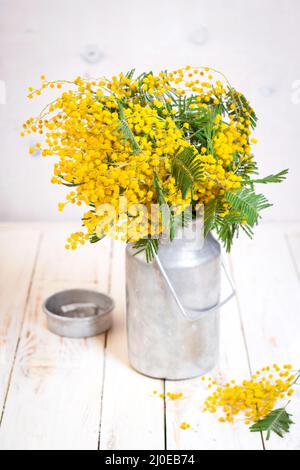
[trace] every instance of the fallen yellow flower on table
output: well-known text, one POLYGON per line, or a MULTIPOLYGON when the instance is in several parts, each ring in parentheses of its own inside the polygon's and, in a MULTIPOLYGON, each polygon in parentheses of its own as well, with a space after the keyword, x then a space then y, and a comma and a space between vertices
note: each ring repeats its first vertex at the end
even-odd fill
POLYGON ((190 424, 186 423, 187 422, 182 422, 180 426, 181 429, 184 430, 190 429, 190 424))
MULTIPOLYGON (((184 396, 182 392, 175 393, 171 392, 167 392, 166 394, 163 393, 159 394, 159 397, 162 398, 166 398, 166 397, 170 399, 171 400, 177 400, 183 397, 184 396)), ((157 395, 157 391, 155 389, 153 392, 153 395, 157 395)))
POLYGON ((293 372, 291 364, 285 364, 281 369, 276 363, 272 367, 268 366, 263 368, 255 373, 249 380, 245 380, 239 385, 233 380, 224 384, 218 383, 210 378, 208 378, 209 383, 208 388, 216 387, 211 395, 207 397, 203 411, 217 414, 219 422, 225 423, 226 422, 233 423, 242 417, 246 425, 252 425, 250 429, 253 432, 266 431, 268 440, 271 430, 281 437, 283 437, 284 433, 289 431, 289 426, 293 423, 290 419, 291 415, 285 411, 289 402, 283 407, 275 410, 274 407, 280 399, 291 397, 294 391, 292 387, 300 377, 300 372, 293 372))
POLYGON ((291 371, 292 366, 288 364, 281 369, 275 364, 271 367, 267 366, 256 372, 249 380, 245 380, 240 384, 236 384, 234 380, 223 384, 219 384, 214 381, 210 382, 209 388, 215 386, 215 391, 206 399, 204 411, 208 411, 214 413, 221 411, 220 422, 234 422, 235 418, 241 414, 244 416, 246 424, 251 424, 264 417, 273 409, 278 400, 292 395, 293 391, 292 386, 297 376, 291 371))

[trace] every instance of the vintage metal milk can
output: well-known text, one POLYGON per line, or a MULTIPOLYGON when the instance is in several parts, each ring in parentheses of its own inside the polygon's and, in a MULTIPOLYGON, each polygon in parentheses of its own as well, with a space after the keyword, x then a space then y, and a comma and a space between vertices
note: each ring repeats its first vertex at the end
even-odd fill
POLYGON ((134 369, 146 375, 157 378, 174 379, 184 379, 198 376, 207 372, 215 366, 218 357, 219 339, 219 308, 234 295, 233 289, 230 296, 220 303, 221 264, 221 252, 219 244, 210 233, 204 240, 188 240, 183 238, 161 243, 158 256, 151 263, 147 263, 143 252, 135 256, 133 246, 128 245, 126 251, 126 276, 127 322, 129 360, 134 369))

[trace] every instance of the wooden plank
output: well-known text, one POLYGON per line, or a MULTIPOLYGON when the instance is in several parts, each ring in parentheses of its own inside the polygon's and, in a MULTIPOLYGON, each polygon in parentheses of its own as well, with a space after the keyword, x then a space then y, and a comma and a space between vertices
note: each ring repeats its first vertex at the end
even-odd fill
POLYGON ((40 307, 46 296, 58 290, 71 287, 84 287, 107 290, 109 282, 110 248, 109 239, 96 246, 88 246, 75 252, 64 251, 65 228, 54 227, 44 231, 35 277, 26 313, 0 434, 0 449, 97 449, 99 432, 101 402, 102 376, 104 361, 104 335, 87 339, 75 339, 61 338, 52 334, 47 330, 45 318, 40 307), (99 269, 101 263, 101 275, 99 282, 95 276, 99 269), (89 268, 85 258, 89 259, 89 268))
MULTIPOLYGON (((300 257, 294 236, 290 237, 295 251, 295 261, 291 258, 284 229, 279 226, 269 224, 257 228, 254 241, 242 238, 235 245, 232 258, 235 279, 238 289, 238 297, 243 319, 251 366, 255 370, 265 365, 276 363, 282 364, 291 363, 298 368, 300 363, 299 341, 300 321, 299 309, 300 301, 299 282, 295 268, 295 263, 300 257)), ((267 448, 273 450, 278 449, 287 450, 300 449, 300 425, 299 388, 297 388, 296 397, 292 399, 289 409, 293 415, 295 423, 291 429, 291 433, 283 439, 273 436, 267 443, 267 448)))
MULTIPOLYGON (((218 422, 215 415, 202 412, 204 401, 210 393, 207 387, 207 382, 203 382, 200 378, 176 382, 166 381, 166 392, 182 392, 184 397, 175 401, 166 398, 167 421, 167 449, 206 450, 243 450, 262 449, 260 437, 252 434, 240 423, 232 425, 218 422), (190 424, 191 429, 184 430, 180 429, 180 424, 185 421, 190 424)), ((220 353, 218 366, 207 376, 221 377, 225 380, 233 379, 240 380, 250 375, 246 348, 245 346, 237 302, 236 300, 232 300, 220 310, 220 353)), ((222 299, 228 294, 228 285, 223 276, 222 283, 223 288, 222 299)))
POLYGON ((111 293, 116 301, 116 305, 113 330, 108 333, 106 353, 105 377, 103 395, 103 407, 100 438, 100 450, 115 450, 164 449, 164 410, 163 401, 151 396, 155 388, 159 393, 163 393, 163 385, 162 381, 146 377, 134 371, 128 364, 126 337, 125 314, 125 281, 124 258, 124 246, 119 243, 115 243, 112 274, 112 284, 111 293))
POLYGON ((7 225, 1 224, 0 229, 0 284, 1 288, 0 303, 0 419, 5 402, 20 332, 24 316, 24 312, 30 287, 35 264, 35 260, 38 247, 39 233, 39 229, 26 229, 24 225, 20 224, 11 227, 7 225))
MULTIPOLYGON (((49 227, 44 233, 14 368, 0 433, 0 449, 29 449, 97 449, 101 409, 101 396, 103 391, 102 421, 100 439, 100 449, 162 449, 164 445, 164 423, 163 400, 151 396, 154 389, 163 392, 163 382, 144 377, 129 368, 126 351, 123 247, 117 244, 113 263, 112 294, 117 302, 114 330, 108 334, 105 373, 106 378, 102 391, 102 377, 104 362, 104 337, 85 340, 60 339, 47 331, 40 306, 45 296, 61 288, 81 286, 108 289, 109 246, 104 242, 95 247, 89 247, 73 252, 65 252, 63 240, 66 228, 49 227)), ((238 301, 244 322, 241 326, 237 304, 233 301, 223 309, 221 317, 221 361, 215 373, 222 373, 225 377, 241 379, 249 374, 242 328, 245 332, 251 367, 256 369, 268 363, 292 362, 299 368, 299 351, 297 333, 299 326, 299 280, 297 276, 299 265, 300 230, 291 229, 285 234, 280 228, 264 226, 258 229, 255 240, 240 239, 236 244, 232 256, 232 263, 238 291, 238 301)), ((241 425, 232 426, 219 424, 213 415, 202 414, 200 408, 207 393, 201 380, 166 383, 166 391, 183 391, 185 399, 167 402, 167 448, 172 449, 261 449, 259 436, 251 434, 241 425), (182 431, 179 427, 182 421, 190 422, 192 430, 182 431)), ((34 232, 38 236, 38 228, 23 230, 19 239, 20 227, 13 227, 15 244, 11 243, 11 227, 7 226, 0 232, 1 248, 1 286, 6 285, 5 295, 1 294, 1 311, 10 311, 13 323, 22 310, 19 306, 24 298, 26 278, 34 244, 34 232)), ((299 449, 299 415, 297 399, 293 399, 290 409, 296 423, 285 440, 274 437, 267 443, 269 449, 299 449)), ((10 335, 0 333, 8 345, 13 342, 10 335)), ((18 331, 13 324, 9 326, 9 331, 18 331)))

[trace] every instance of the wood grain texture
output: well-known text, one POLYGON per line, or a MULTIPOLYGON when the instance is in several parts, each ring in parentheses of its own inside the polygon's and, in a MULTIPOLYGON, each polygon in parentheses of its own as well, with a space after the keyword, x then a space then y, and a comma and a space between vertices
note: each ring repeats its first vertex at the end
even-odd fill
POLYGON ((0 449, 96 449, 99 434, 103 364, 104 335, 83 340, 63 338, 54 335, 47 330, 45 317, 41 308, 42 303, 47 296, 56 291, 71 287, 85 287, 107 291, 109 285, 110 249, 109 240, 95 248, 91 247, 71 253, 64 251, 65 228, 56 227, 43 230, 40 254, 37 260, 37 265, 17 352, 15 364, 0 433, 0 449), (99 270, 101 265, 101 277, 94 276, 99 270), (89 268, 85 268, 88 258, 89 268))
POLYGON ((0 229, 0 329, 0 420, 1 418, 1 411, 4 406, 9 384, 17 346, 30 290, 36 262, 36 257, 39 246, 40 231, 37 229, 26 229, 24 225, 14 226, 7 226, 3 225, 0 229))
MULTIPOLYGON (((252 371, 274 363, 282 364, 291 363, 299 370, 300 358, 299 338, 300 324, 300 296, 299 281, 295 268, 295 264, 299 258, 299 253, 292 258, 287 242, 287 237, 290 231, 282 226, 265 225, 258 228, 254 241, 242 239, 234 246, 232 258, 233 270, 238 293, 238 300, 242 314, 251 367, 252 371)), ((274 436, 267 443, 267 449, 279 450, 300 449, 300 427, 299 388, 295 387, 296 391, 289 408, 295 422, 291 429, 291 433, 284 439, 274 436)), ((291 241, 295 240, 295 235, 291 235, 291 241)))
POLYGON ((125 286, 124 245, 115 242, 112 271, 112 281, 111 294, 116 301, 116 305, 113 329, 108 333, 106 353, 105 378, 103 392, 103 406, 100 439, 100 450, 106 450, 123 449, 127 450, 136 449, 164 449, 164 408, 162 400, 152 396, 155 389, 159 394, 163 392, 163 385, 162 381, 143 376, 132 369, 128 363, 125 318, 125 286))
MULTIPOLYGON (((165 392, 183 392, 184 397, 178 401, 164 400, 152 394, 154 390, 159 394, 164 392, 164 382, 139 375, 128 365, 126 340, 124 246, 106 240, 96 245, 70 252, 64 250, 64 238, 74 227, 69 224, 1 224, 0 229, 0 360, 0 409, 2 420, 0 431, 0 449, 98 449, 103 450, 164 449, 189 450, 215 449, 262 449, 261 436, 249 432, 242 424, 231 425, 218 423, 214 415, 202 413, 203 402, 209 391, 200 379, 165 383, 165 392), (41 304, 45 298, 53 292, 70 287, 86 287, 110 292, 115 300, 114 327, 108 334, 84 340, 76 340, 58 337, 48 332, 41 304), (182 420, 191 424, 191 430, 180 430, 182 420)), ((266 364, 291 362, 298 368, 300 361, 299 338, 300 318, 299 314, 300 296, 300 224, 269 224, 260 226, 253 241, 241 237, 229 258, 237 290, 237 298, 226 305, 221 312, 220 362, 212 375, 241 380, 266 364)), ((300 434, 299 389, 297 389, 289 408, 295 422, 289 435, 283 439, 273 436, 266 444, 267 449, 300 450, 300 434)), ((224 281, 224 296, 228 290, 224 281)))
MULTIPOLYGON (((175 392, 183 391, 184 395, 182 399, 174 401, 166 398, 167 420, 167 449, 229 450, 258 450, 262 449, 260 436, 250 434, 247 428, 241 423, 233 425, 219 423, 215 415, 208 413, 203 413, 203 403, 210 392, 207 387, 208 381, 203 382, 200 377, 192 380, 166 383, 166 391, 175 392), (190 424, 192 430, 180 430, 180 424, 184 421, 190 424)), ((250 375, 247 353, 247 346, 244 341, 243 328, 240 317, 237 301, 233 299, 220 310, 220 346, 219 361, 217 367, 207 375, 227 381, 231 379, 242 380, 250 375)), ((224 275, 222 279, 223 290, 221 298, 225 298, 228 294, 229 287, 224 275)))

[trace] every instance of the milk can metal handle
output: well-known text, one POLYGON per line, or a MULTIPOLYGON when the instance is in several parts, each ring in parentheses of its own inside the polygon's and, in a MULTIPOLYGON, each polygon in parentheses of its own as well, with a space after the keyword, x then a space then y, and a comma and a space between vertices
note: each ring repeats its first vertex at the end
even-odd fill
POLYGON ((189 321, 196 321, 202 316, 215 311, 226 304, 230 300, 235 296, 235 289, 234 284, 225 266, 223 261, 221 259, 221 264, 231 288, 231 292, 230 295, 215 305, 211 307, 204 309, 190 309, 199 313, 199 317, 197 318, 190 317, 184 308, 176 293, 176 292, 162 264, 157 254, 155 258, 160 271, 166 282, 174 299, 176 302, 179 309, 184 317, 189 321))

